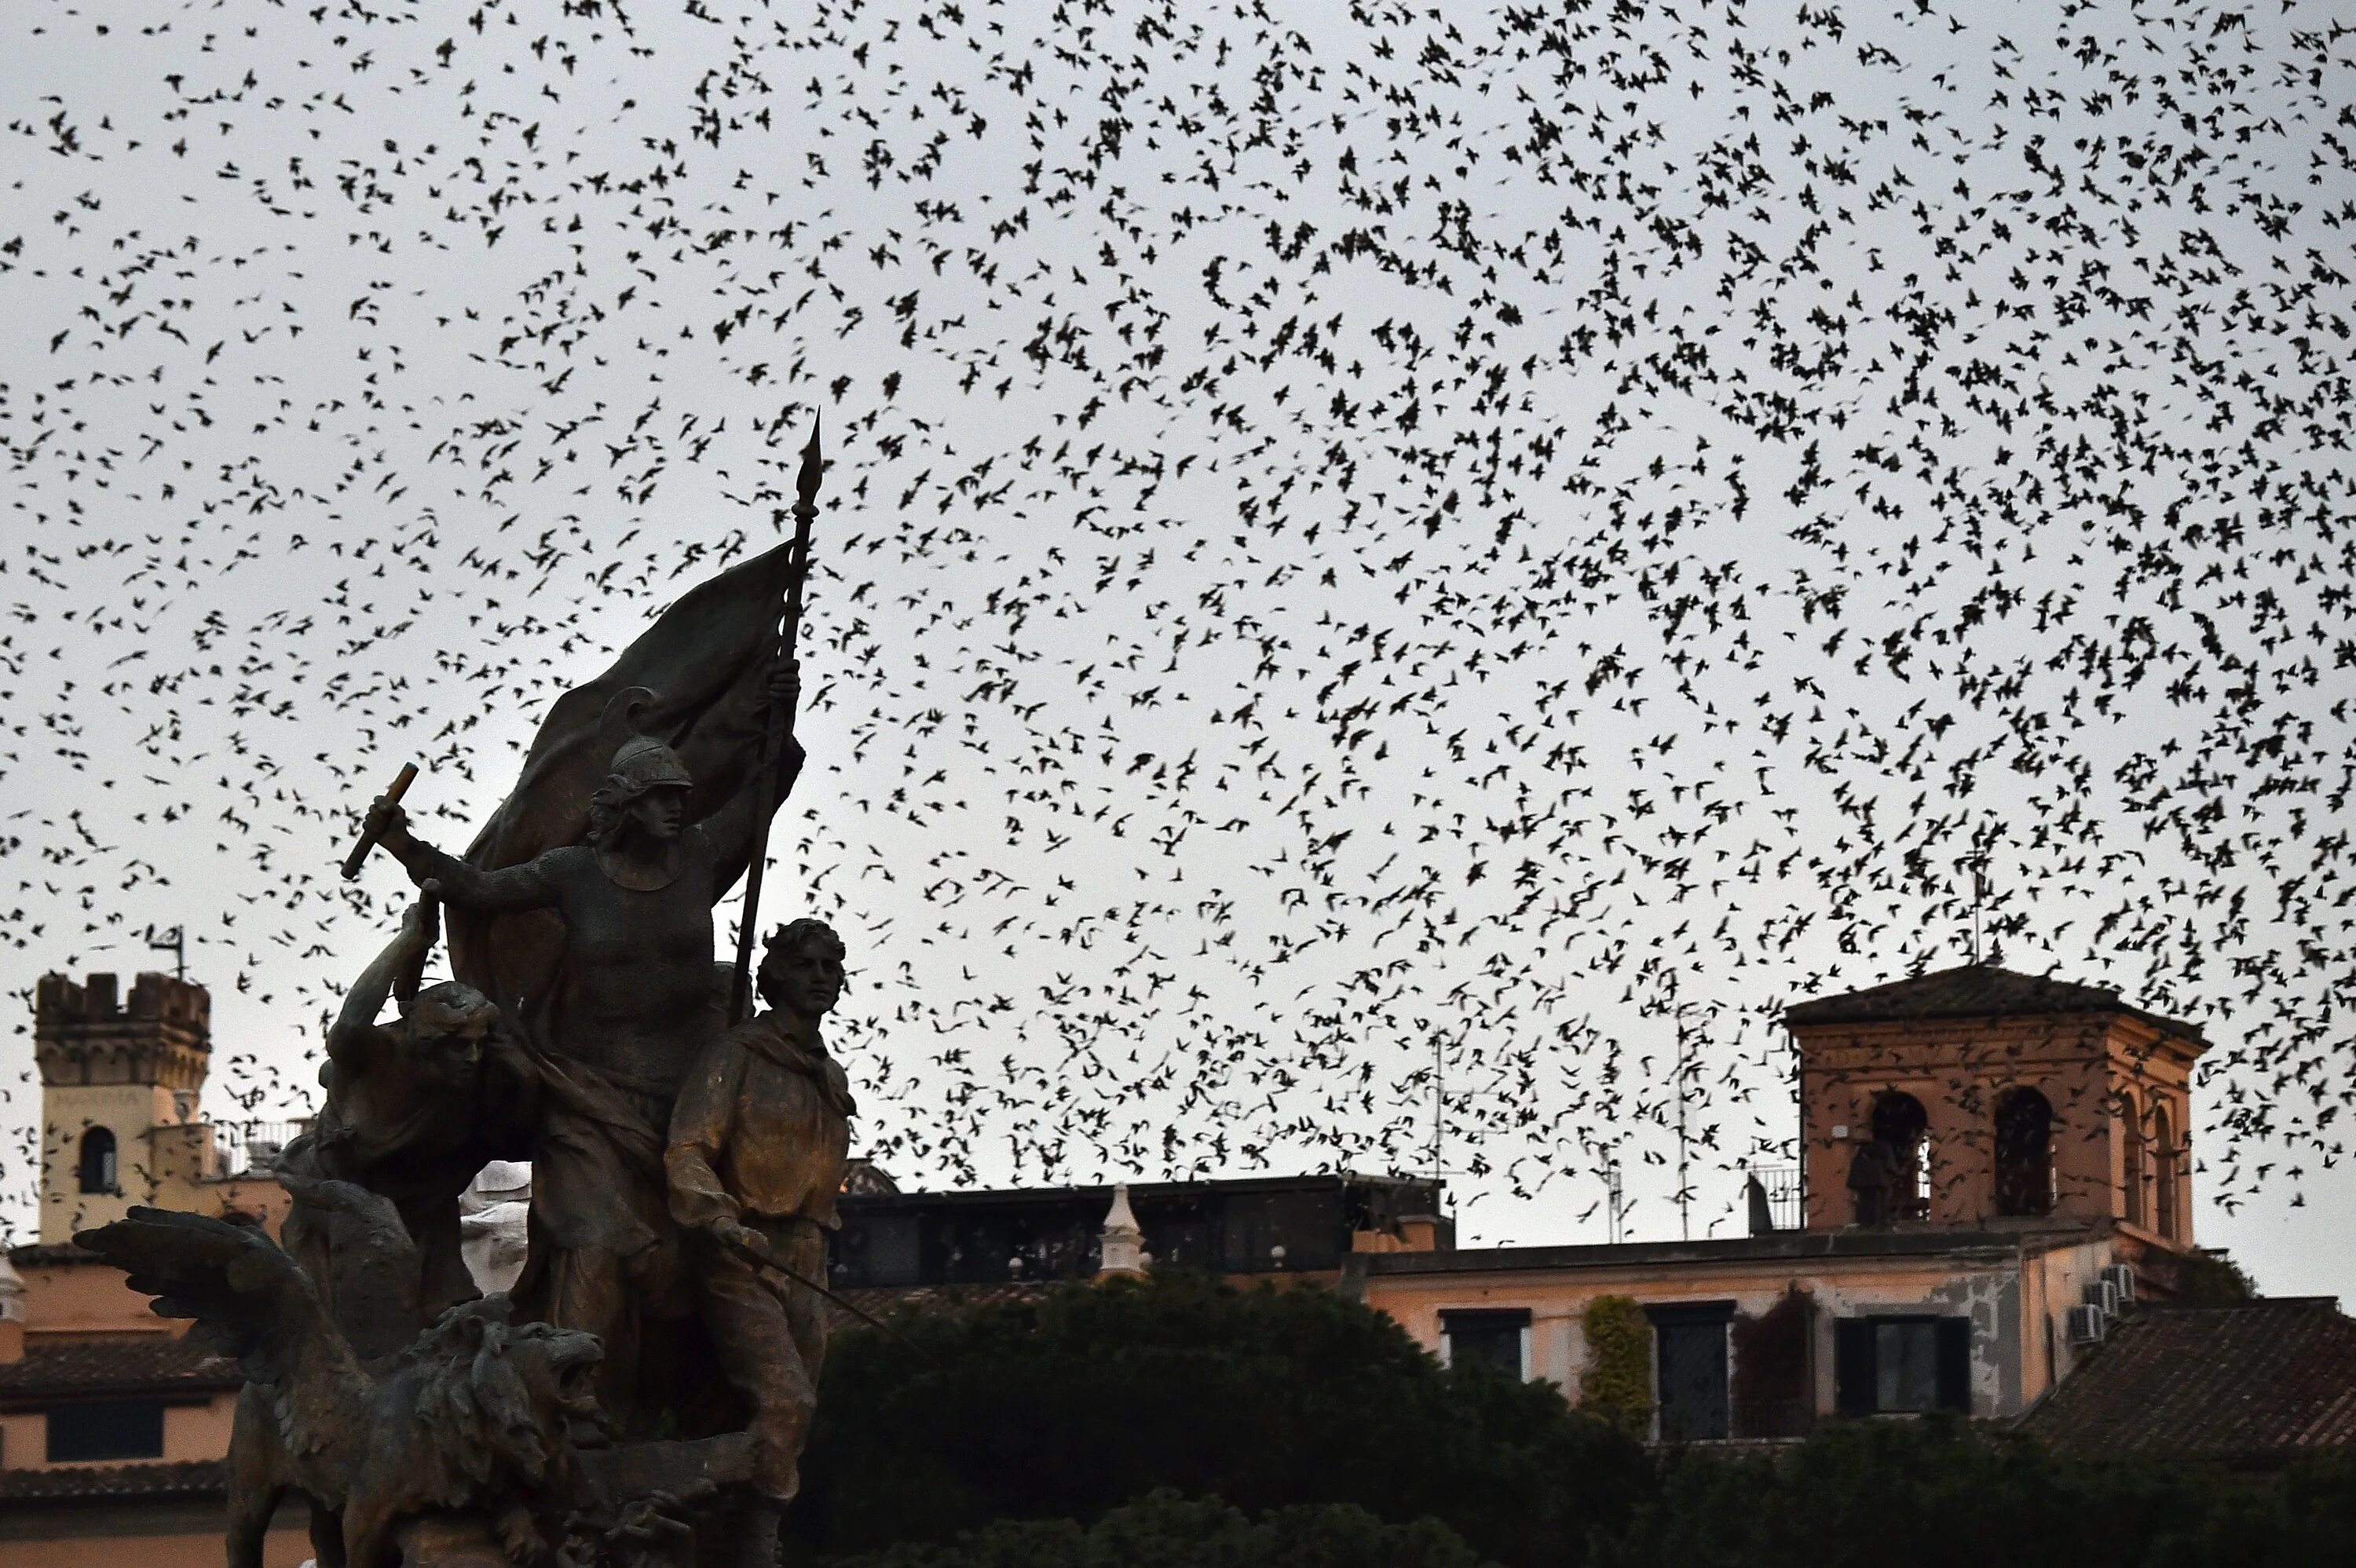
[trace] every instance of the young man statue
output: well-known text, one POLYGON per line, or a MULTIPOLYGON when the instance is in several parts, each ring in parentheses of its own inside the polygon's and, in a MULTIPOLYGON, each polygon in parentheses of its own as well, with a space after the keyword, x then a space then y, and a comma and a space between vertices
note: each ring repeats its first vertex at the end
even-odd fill
POLYGON ((420 988, 419 972, 437 936, 435 912, 430 897, 412 905, 396 937, 356 980, 328 1036, 320 1078, 327 1099, 315 1128, 286 1149, 283 1168, 296 1201, 283 1228, 284 1239, 364 1357, 397 1350, 447 1307, 477 1295, 462 1256, 459 1199, 487 1159, 521 1152, 536 1086, 529 1065, 500 1029, 498 1008, 473 988, 451 980, 420 988), (337 1220, 322 1182, 350 1182, 391 1200, 417 1253, 417 1277, 377 1299, 339 1300, 339 1287, 349 1285, 378 1298, 386 1282, 347 1278, 334 1255, 337 1220), (396 1022, 376 1022, 389 997, 401 1004, 396 1022))
POLYGON ((846 1165, 851 1101, 843 1070, 828 1055, 819 1027, 843 990, 845 948, 830 926, 808 918, 787 924, 769 939, 758 974, 758 994, 771 1008, 715 1039, 683 1082, 673 1115, 666 1159, 672 1214, 689 1236, 701 1314, 727 1380, 750 1404, 756 1447, 753 1499, 735 1533, 748 1564, 774 1563, 780 1510, 798 1488, 798 1460, 812 1418, 826 1337, 825 1306, 816 1293, 753 1260, 764 1253, 807 1280, 824 1280, 827 1232, 837 1226, 836 1200, 846 1165))

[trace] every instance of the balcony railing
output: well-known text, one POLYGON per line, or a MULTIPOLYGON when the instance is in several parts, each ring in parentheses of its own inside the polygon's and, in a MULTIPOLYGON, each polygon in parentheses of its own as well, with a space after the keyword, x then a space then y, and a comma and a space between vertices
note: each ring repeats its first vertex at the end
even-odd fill
POLYGON ((285 1146, 312 1128, 313 1117, 282 1120, 255 1120, 238 1123, 214 1123, 213 1131, 220 1159, 219 1169, 224 1177, 265 1172, 273 1168, 285 1146))
POLYGON ((1766 1194, 1768 1217, 1776 1231, 1796 1231, 1804 1227, 1804 1198, 1800 1167, 1795 1165, 1751 1166, 1748 1174, 1757 1180, 1766 1194))

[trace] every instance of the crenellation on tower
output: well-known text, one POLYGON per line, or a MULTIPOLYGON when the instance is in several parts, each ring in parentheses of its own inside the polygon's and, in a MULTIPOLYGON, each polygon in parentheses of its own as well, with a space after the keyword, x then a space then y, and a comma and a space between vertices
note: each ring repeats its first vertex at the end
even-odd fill
POLYGON ((209 996, 203 986, 151 971, 135 976, 127 1006, 120 1000, 116 976, 93 973, 80 984, 59 973, 42 976, 35 988, 35 1047, 45 1087, 146 1085, 184 1094, 191 1111, 207 1075, 209 1058, 209 996))
POLYGON ((186 1197, 222 1175, 214 1131, 199 1118, 198 1104, 209 1065, 209 996, 203 986, 152 971, 134 976, 126 998, 114 974, 91 974, 79 983, 60 973, 42 976, 35 988, 35 1052, 43 1085, 42 1242, 63 1243, 76 1230, 120 1217, 131 1205, 186 1197))

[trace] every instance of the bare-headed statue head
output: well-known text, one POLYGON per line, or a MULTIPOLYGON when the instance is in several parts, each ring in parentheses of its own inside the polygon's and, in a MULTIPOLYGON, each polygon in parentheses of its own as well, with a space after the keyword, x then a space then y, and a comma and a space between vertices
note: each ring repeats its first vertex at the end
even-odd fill
POLYGON ((768 940, 758 973, 758 991, 763 999, 780 1010, 815 1020, 834 1008, 844 988, 846 949, 839 935, 825 922, 805 917, 780 927, 768 940))
POLYGON ((479 990, 451 979, 424 987, 402 1004, 402 1011, 408 1051, 432 1079, 453 1087, 469 1087, 474 1083, 485 1040, 499 1022, 498 1009, 479 990))

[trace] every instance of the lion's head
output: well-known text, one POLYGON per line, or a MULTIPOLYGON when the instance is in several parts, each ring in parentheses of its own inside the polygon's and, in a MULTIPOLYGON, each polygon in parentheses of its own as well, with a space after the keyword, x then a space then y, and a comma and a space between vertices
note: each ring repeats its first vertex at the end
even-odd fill
POLYGON ((563 1484, 573 1436, 603 1424, 591 1378, 603 1352, 594 1336, 537 1323, 513 1324, 508 1296, 496 1295, 453 1307, 402 1355, 402 1370, 415 1375, 417 1424, 455 1484, 461 1477, 475 1483, 563 1484))

